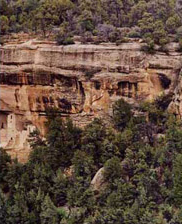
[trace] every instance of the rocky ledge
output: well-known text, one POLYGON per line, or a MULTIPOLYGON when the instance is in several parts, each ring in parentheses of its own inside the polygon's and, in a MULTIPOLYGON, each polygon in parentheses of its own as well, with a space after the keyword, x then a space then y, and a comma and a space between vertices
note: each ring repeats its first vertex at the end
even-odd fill
MULTIPOLYGON (((28 135, 33 127, 37 127, 44 136, 45 130, 44 124, 45 118, 45 111, 47 107, 57 107, 63 117, 70 116, 74 122, 81 126, 85 125, 95 117, 105 117, 105 120, 109 120, 112 110, 112 104, 121 97, 131 103, 136 103, 146 100, 151 100, 162 94, 179 93, 179 87, 177 88, 179 81, 182 57, 181 53, 176 51, 177 47, 176 43, 169 43, 167 53, 156 50, 156 53, 151 55, 141 50, 143 45, 141 42, 134 41, 117 46, 113 44, 88 45, 78 44, 66 46, 56 46, 54 42, 31 40, 20 44, 10 43, 0 47, 0 59, 1 63, 0 76, 0 107, 1 127, 0 141, 2 146, 12 148, 22 149, 27 146, 26 141, 28 135)), ((170 106, 176 113, 180 113, 177 102, 176 97, 170 106)))

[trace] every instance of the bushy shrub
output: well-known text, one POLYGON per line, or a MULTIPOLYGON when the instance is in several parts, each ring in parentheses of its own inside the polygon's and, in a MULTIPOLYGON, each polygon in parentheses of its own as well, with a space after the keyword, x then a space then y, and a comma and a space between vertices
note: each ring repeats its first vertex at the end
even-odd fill
POLYGON ((176 34, 178 41, 181 37, 182 39, 182 26, 178 28, 176 34))
POLYGON ((121 34, 119 30, 118 29, 114 29, 113 31, 109 33, 109 35, 108 40, 113 43, 114 43, 118 42, 118 44, 120 40, 121 42, 121 34))
POLYGON ((60 33, 59 33, 56 38, 57 44, 60 45, 69 45, 74 44, 74 41, 72 37, 70 36, 63 35, 60 33))
POLYGON ((167 29, 169 33, 175 34, 176 32, 177 27, 179 27, 180 23, 180 19, 178 15, 174 15, 174 16, 168 18, 166 22, 166 29, 167 29))
POLYGON ((88 43, 89 42, 93 42, 92 33, 88 31, 84 33, 83 34, 81 37, 81 43, 84 44, 88 43))
POLYGON ((107 161, 106 162, 104 165, 104 176, 105 180, 110 181, 114 181, 114 179, 122 177, 121 176, 121 163, 119 158, 117 157, 113 157, 107 161))
POLYGON ((1 35, 2 34, 6 34, 9 28, 9 20, 7 16, 3 15, 1 16, 0 17, 0 25, 1 23, 0 30, 1 35))
POLYGON ((154 40, 152 38, 148 37, 144 40, 146 41, 146 45, 143 45, 141 48, 141 50, 147 53, 151 54, 155 53, 155 47, 154 40))
POLYGON ((72 35, 69 31, 69 28, 67 23, 66 23, 62 25, 59 32, 56 37, 56 41, 58 45, 67 45, 74 44, 74 39, 73 41, 72 35))
POLYGON ((97 33, 99 38, 103 41, 108 41, 110 33, 112 33, 114 30, 114 26, 106 24, 98 24, 97 29, 97 33))
POLYGON ((141 34, 139 32, 135 31, 131 31, 128 35, 129 38, 140 38, 141 36, 141 34))

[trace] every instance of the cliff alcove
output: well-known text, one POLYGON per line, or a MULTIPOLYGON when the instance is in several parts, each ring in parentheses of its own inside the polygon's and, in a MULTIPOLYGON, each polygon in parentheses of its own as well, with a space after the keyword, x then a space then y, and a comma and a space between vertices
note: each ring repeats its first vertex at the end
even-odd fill
MULTIPOLYGON (((34 39, 24 43, 6 44, 0 47, 0 58, 1 62, 0 81, 0 98, 6 105, 11 106, 11 112, 14 114, 21 114, 23 120, 28 120, 33 126, 38 128, 43 136, 46 130, 44 126, 45 119, 45 111, 47 107, 55 107, 60 110, 60 114, 64 117, 70 116, 77 125, 83 126, 90 122, 94 117, 99 117, 104 115, 110 115, 112 103, 121 98, 131 103, 135 103, 147 100, 151 100, 162 94, 167 94, 170 92, 175 92, 176 83, 179 77, 179 69, 181 65, 182 56, 180 52, 176 52, 176 48, 171 47, 173 43, 169 44, 169 49, 168 54, 162 53, 158 51, 154 54, 149 54, 141 50, 143 45, 136 41, 119 45, 109 44, 91 45, 77 44, 70 46, 57 46, 50 42, 42 44, 34 39)), ((0 114, 2 121, 4 118, 4 112, 0 114)), ((21 149, 20 144, 16 144, 16 148, 21 149)), ((177 107, 173 102, 173 111, 177 107)), ((15 131, 22 132, 22 130, 18 131, 15 126, 15 131)), ((1 102, 0 108, 3 106, 1 102)))

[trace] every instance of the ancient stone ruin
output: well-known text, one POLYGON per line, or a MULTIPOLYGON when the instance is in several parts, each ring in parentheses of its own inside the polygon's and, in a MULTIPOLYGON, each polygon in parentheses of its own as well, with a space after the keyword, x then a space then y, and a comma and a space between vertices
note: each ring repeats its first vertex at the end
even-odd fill
MULTIPOLYGON (((112 112, 112 103, 119 99, 123 98, 130 103, 135 104, 145 100, 151 100, 162 94, 167 94, 177 92, 176 87, 179 82, 179 76, 182 58, 181 53, 176 51, 177 47, 177 43, 171 43, 167 46, 168 50, 167 54, 157 49, 155 54, 149 54, 141 50, 143 44, 137 41, 133 41, 128 43, 124 43, 119 46, 112 44, 89 45, 77 44, 69 46, 56 46, 54 42, 43 42, 31 40, 22 44, 14 43, 10 43, 0 47, 0 61, 1 65, 0 76, 0 124, 1 131, 0 138, 1 146, 11 149, 24 150, 27 146, 27 138, 31 130, 37 127, 43 136, 46 131, 44 123, 46 119, 45 111, 47 107, 54 107, 58 108, 62 117, 66 117, 70 116, 77 125, 83 126, 90 122, 95 117, 104 117, 108 123, 112 112)), ((177 109, 181 103, 174 99, 170 107, 175 113, 182 114, 182 110, 177 109)))
POLYGON ((28 154, 30 149, 29 144, 27 140, 28 140, 30 134, 35 128, 31 123, 27 123, 25 119, 24 118, 24 114, 23 114, 18 111, 12 109, 2 100, 0 100, 0 147, 2 147, 6 149, 11 151, 13 148, 15 155, 13 156, 17 156, 19 150, 23 150, 24 157, 26 157, 26 150, 28 154))

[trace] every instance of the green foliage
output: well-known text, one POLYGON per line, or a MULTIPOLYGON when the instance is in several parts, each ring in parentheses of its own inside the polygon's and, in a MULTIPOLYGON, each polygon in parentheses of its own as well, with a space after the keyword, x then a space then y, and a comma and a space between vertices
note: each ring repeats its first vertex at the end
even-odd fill
POLYGON ((30 133, 29 138, 28 140, 31 148, 35 149, 36 147, 45 146, 45 143, 42 139, 40 135, 40 131, 37 129, 34 130, 34 131, 30 133))
POLYGON ((73 167, 74 171, 74 175, 79 177, 80 176, 84 178, 90 178, 93 173, 92 173, 94 169, 94 162, 92 157, 87 155, 87 153, 83 151, 79 150, 80 151, 76 151, 72 160, 73 167))
POLYGON ((2 191, 0 189, 0 222, 2 223, 6 223, 7 213, 7 209, 6 211, 7 207, 5 197, 2 191))
POLYGON ((163 47, 167 42, 168 44, 167 32, 166 32, 164 24, 162 20, 155 20, 152 13, 144 13, 144 14, 141 20, 139 20, 139 25, 144 36, 145 40, 147 44, 147 51, 151 54, 154 49, 154 43, 161 45, 163 47))
POLYGON ((114 157, 110 159, 105 163, 104 168, 104 176, 105 180, 110 181, 108 182, 112 182, 117 178, 121 177, 121 163, 118 157, 114 157))
POLYGON ((159 101, 160 102, 160 101, 159 97, 155 102, 151 103, 147 102, 141 104, 140 106, 140 110, 146 113, 147 115, 147 120, 151 122, 152 123, 159 125, 159 126, 164 124, 164 123, 167 119, 168 118, 168 114, 169 113, 165 112, 165 106, 164 109, 162 103, 159 103, 158 104, 158 99, 159 101))
POLYGON ((67 23, 63 23, 57 36, 56 35, 56 40, 58 45, 67 45, 74 44, 74 40, 73 39, 70 31, 69 30, 69 24, 67 23))
POLYGON ((156 22, 155 20, 154 27, 155 27, 154 30, 153 35, 155 43, 159 44, 159 45, 163 46, 168 42, 167 38, 166 40, 167 34, 164 28, 163 22, 161 20, 157 20, 156 22))
POLYGON ((51 192, 54 192, 52 199, 56 206, 62 206, 66 203, 67 199, 66 201, 67 196, 66 193, 68 186, 68 181, 64 174, 60 171, 62 170, 58 170, 56 173, 56 174, 53 179, 53 186, 51 188, 51 192))
POLYGON ((149 36, 145 37, 145 39, 146 45, 142 46, 141 50, 145 51, 146 52, 151 54, 155 53, 155 44, 153 39, 149 36))
POLYGON ((176 37, 177 35, 177 39, 181 39, 182 37, 182 26, 180 26, 177 30, 176 37))
POLYGON ((0 17, 0 25, 1 23, 0 30, 1 35, 2 34, 6 34, 9 28, 9 20, 7 16, 3 15, 1 16, 0 17))
POLYGON ((73 157, 75 150, 79 148, 80 146, 80 141, 79 137, 81 133, 80 129, 73 125, 72 121, 68 120, 64 121, 61 119, 56 115, 52 120, 48 119, 48 127, 49 131, 47 135, 47 138, 48 146, 46 150, 47 151, 46 156, 46 162, 52 167, 56 170, 59 166, 64 166, 62 167, 68 166, 70 165, 72 157, 73 157))
POLYGON ((131 106, 126 102, 122 99, 118 101, 113 105, 113 120, 115 127, 119 130, 123 130, 126 126, 127 124, 130 120, 132 116, 131 106))
POLYGON ((86 125, 85 129, 83 133, 82 144, 82 150, 86 151, 93 159, 96 166, 100 167, 103 165, 101 157, 102 157, 103 150, 102 146, 104 139, 106 136, 106 130, 105 126, 101 120, 99 119, 95 119, 94 121, 87 126, 86 125))
POLYGON ((169 32, 173 34, 175 34, 177 29, 180 25, 180 18, 176 15, 169 17, 166 22, 166 27, 169 32))
POLYGON ((181 205, 182 199, 182 154, 178 154, 175 159, 173 171, 174 175, 174 193, 173 191, 174 201, 175 199, 176 204, 181 205))
POLYGON ((11 163, 11 159, 9 155, 8 155, 4 149, 0 148, 0 172, 1 170, 0 175, 0 183, 1 185, 4 181, 4 177, 7 175, 9 168, 9 164, 11 163))
POLYGON ((168 0, 164 2, 164 0, 94 0, 90 1, 86 0, 42 0, 0 0, 1 26, 1 34, 6 34, 10 32, 20 32, 18 31, 41 33, 41 36, 49 38, 54 32, 58 27, 62 27, 60 33, 56 36, 56 40, 59 45, 73 44, 72 35, 81 35, 84 43, 89 42, 92 40, 93 35, 99 36, 96 42, 109 41, 119 44, 123 42, 128 32, 120 33, 120 28, 127 27, 131 27, 130 37, 145 37, 146 34, 151 34, 153 41, 163 47, 168 41, 168 36, 171 34, 176 34, 178 28, 182 25, 181 20, 181 12, 180 3, 176 3, 178 7, 175 6, 175 0, 168 0), (135 32, 131 31, 137 26, 140 26, 142 32, 135 32), (107 27, 112 27, 112 31, 107 34, 107 27), (65 25, 67 24, 68 29, 63 31, 62 29, 65 25), (100 34, 104 32, 101 39, 100 34), (105 27, 103 31, 102 27, 105 27))
POLYGON ((129 38, 140 38, 141 36, 141 34, 139 32, 135 31, 131 31, 128 35, 129 38))
POLYGON ((148 12, 144 13, 144 14, 141 20, 138 21, 139 25, 141 29, 142 34, 144 35, 148 34, 152 34, 154 30, 154 19, 152 14, 151 13, 147 13, 148 12))
POLYGON ((59 214, 57 209, 54 205, 49 196, 50 195, 46 195, 41 207, 41 211, 42 210, 40 214, 41 220, 41 224, 48 224, 52 223, 53 224, 57 224, 59 220, 59 214))
POLYGON ((96 119, 81 130, 69 120, 61 120, 59 111, 51 109, 47 110, 47 134, 44 141, 36 129, 30 136, 32 151, 27 163, 21 164, 16 160, 11 161, 5 150, 0 149, 0 167, 1 171, 0 198, 0 222, 11 224, 19 223, 24 224, 46 223, 79 224, 87 223, 92 224, 111 224, 129 223, 154 224, 158 223, 175 224, 181 223, 182 217, 181 207, 182 199, 182 122, 166 112, 166 100, 164 96, 151 103, 146 103, 137 108, 133 108, 121 99, 114 105, 116 120, 119 124, 118 129, 114 129, 103 123, 100 119, 96 119), (100 187, 95 191, 91 181, 97 172, 97 183, 100 187), (97 170, 102 167, 103 172, 98 175, 97 170), (134 109, 139 112, 133 116, 134 109))
POLYGON ((70 37, 65 37, 61 35, 60 35, 58 36, 57 37, 57 41, 58 45, 70 45, 74 44, 74 42, 72 38, 70 37))

